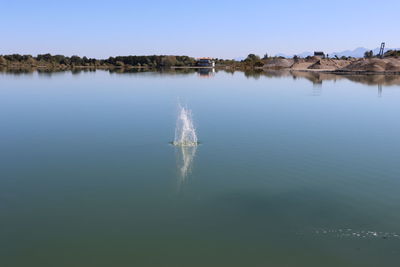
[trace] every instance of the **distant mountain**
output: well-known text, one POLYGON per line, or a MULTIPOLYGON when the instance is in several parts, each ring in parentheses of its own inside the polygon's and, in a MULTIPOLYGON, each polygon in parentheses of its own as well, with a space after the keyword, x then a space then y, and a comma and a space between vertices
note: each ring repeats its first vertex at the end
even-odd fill
MULTIPOLYGON (((353 50, 345 50, 345 51, 329 53, 330 57, 338 56, 339 58, 343 56, 348 57, 354 57, 358 58, 359 57, 363 57, 365 52, 370 50, 363 47, 360 47, 353 50)), ((377 48, 378 50, 379 53, 379 48, 377 48)))
MULTIPOLYGON (((296 54, 298 56, 303 58, 309 56, 311 56, 315 53, 311 52, 303 52, 299 54, 296 54)), ((274 56, 279 57, 292 58, 295 54, 291 55, 283 54, 284 53, 280 53, 278 54, 277 54, 274 56)))
POLYGON ((292 56, 285 55, 287 54, 279 53, 274 56, 276 57, 280 57, 289 58, 292 56))
MULTIPOLYGON (((330 58, 331 57, 338 56, 339 58, 343 56, 350 57, 354 57, 359 58, 364 57, 364 52, 372 50, 362 47, 360 47, 353 50, 347 50, 339 52, 328 53, 330 58)), ((302 57, 312 56, 314 54, 311 52, 302 52, 304 53, 297 54, 297 56, 302 57)), ((280 53, 275 56, 281 56, 287 58, 291 58, 292 56, 280 53)), ((376 49, 372 49, 374 55, 378 54, 380 50, 380 48, 374 48, 376 49)), ((400 48, 385 48, 384 51, 385 52, 389 50, 400 50, 400 48)))
POLYGON ((314 53, 312 52, 304 52, 298 55, 297 56, 301 57, 305 57, 314 55, 314 53))
POLYGON ((247 58, 245 57, 237 57, 233 59, 236 61, 241 61, 247 58))
MULTIPOLYGON (((330 55, 330 56, 334 56, 336 55, 339 57, 345 56, 350 57, 348 56, 359 58, 364 57, 364 53, 367 51, 370 51, 371 49, 363 48, 364 47, 360 47, 353 50, 348 50, 340 52, 335 52, 331 54, 330 55)), ((379 54, 380 48, 378 47, 379 48, 372 49, 373 53, 375 55, 379 54)), ((385 47, 384 52, 386 52, 389 50, 397 50, 400 48, 386 48, 385 47)))

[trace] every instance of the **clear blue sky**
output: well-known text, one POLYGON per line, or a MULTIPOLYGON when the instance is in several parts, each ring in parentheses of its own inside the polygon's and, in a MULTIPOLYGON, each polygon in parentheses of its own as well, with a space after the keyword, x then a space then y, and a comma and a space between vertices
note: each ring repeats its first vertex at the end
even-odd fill
POLYGON ((227 58, 245 56, 250 53, 262 55, 266 52, 271 55, 282 52, 290 55, 306 51, 321 50, 328 52, 339 51, 358 47, 377 48, 382 40, 390 47, 400 47, 399 27, 400 23, 400 0, 378 1, 353 1, 349 0, 321 1, 310 0, 300 1, 279 0, 275 1, 257 1, 253 0, 241 1, 210 1, 206 0, 186 1, 175 0, 163 1, 132 1, 110 0, 106 1, 48 0, 27 1, 11 0, 0 0, 0 23, 1 27, 0 54, 18 53, 35 55, 39 53, 49 52, 53 54, 76 55, 101 58, 118 55, 170 54, 227 58))

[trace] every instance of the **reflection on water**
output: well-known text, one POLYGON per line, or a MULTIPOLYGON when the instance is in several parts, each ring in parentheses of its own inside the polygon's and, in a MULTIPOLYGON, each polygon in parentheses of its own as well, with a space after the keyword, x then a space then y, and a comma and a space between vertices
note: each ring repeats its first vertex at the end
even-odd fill
POLYGON ((384 81, 369 87, 363 84, 355 84, 346 76, 327 74, 279 72, 257 72, 258 81, 248 73, 218 71, 212 79, 202 79, 194 69, 167 72, 121 73, 98 70, 94 72, 52 72, 51 80, 46 73, 12 74, 0 73, 0 159, 1 165, 0 194, 0 252, 1 266, 29 266, 54 267, 62 259, 64 266, 239 266, 290 266, 327 267, 348 266, 361 267, 396 266, 400 260, 400 194, 399 141, 400 86, 386 85, 396 76, 358 76, 365 82, 384 81), (169 146, 165 143, 173 134, 174 105, 179 97, 193 105, 204 146, 169 146), (311 80, 322 81, 322 87, 314 87, 311 80), (377 97, 380 83, 383 89, 382 98, 377 97), (309 97, 313 90, 315 94, 322 93, 324 97, 309 97))
POLYGON ((314 86, 322 86, 323 82, 328 81, 349 80, 353 82, 360 83, 367 85, 380 85, 389 86, 400 85, 400 75, 396 74, 367 74, 369 75, 361 74, 339 74, 322 72, 308 71, 284 70, 246 70, 244 73, 247 78, 259 79, 260 77, 273 78, 280 78, 291 77, 295 80, 300 79, 304 79, 308 80, 314 84, 314 86))
POLYGON ((197 146, 178 146, 175 148, 176 150, 177 170, 178 174, 178 186, 179 188, 185 184, 191 172, 195 155, 196 154, 197 146))
MULTIPOLYGON (((325 81, 349 80, 353 82, 360 83, 367 85, 390 86, 400 85, 400 75, 396 74, 370 74, 366 75, 360 74, 340 74, 321 72, 310 71, 282 70, 263 70, 258 69, 254 70, 246 70, 243 72, 246 78, 258 79, 262 77, 271 78, 279 78, 292 77, 294 80, 299 79, 305 79, 311 81, 315 87, 321 87, 325 81)), ((156 74, 160 74, 177 75, 175 74, 186 75, 196 73, 200 77, 214 77, 218 72, 222 72, 234 74, 235 72, 239 73, 243 71, 228 69, 202 68, 198 69, 194 68, 181 68, 159 69, 131 68, 132 69, 116 68, 102 71, 108 71, 109 73, 124 74, 139 74, 145 72, 156 74)), ((0 73, 15 74, 15 75, 24 74, 31 74, 36 72, 39 74, 50 76, 55 73, 66 72, 70 72, 73 74, 78 74, 88 72, 94 72, 98 70, 89 68, 68 70, 46 70, 24 69, 14 69, 0 68, 0 73)))
POLYGON ((210 78, 215 76, 215 68, 199 68, 197 72, 200 78, 201 77, 210 78))
POLYGON ((353 82, 360 83, 367 85, 376 85, 387 86, 400 85, 400 75, 390 74, 392 75, 376 74, 371 75, 353 74, 340 74, 317 72, 298 71, 284 70, 271 70, 273 71, 251 72, 247 72, 245 76, 249 78, 252 77, 258 79, 261 75, 270 78, 287 77, 291 77, 294 79, 304 79, 308 80, 317 86, 322 86, 323 82, 328 81, 349 80, 353 82))
POLYGON ((382 97, 382 93, 383 89, 382 84, 378 84, 378 96, 381 97, 382 97))
POLYGON ((320 96, 322 93, 322 82, 320 83, 314 83, 313 85, 312 96, 320 96))

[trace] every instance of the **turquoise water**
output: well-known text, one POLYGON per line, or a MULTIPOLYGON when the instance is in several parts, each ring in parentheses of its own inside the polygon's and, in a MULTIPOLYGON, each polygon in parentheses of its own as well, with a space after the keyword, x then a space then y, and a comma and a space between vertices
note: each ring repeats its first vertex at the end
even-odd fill
POLYGON ((263 266, 396 266, 400 260, 400 87, 391 77, 354 76, 305 77, 294 75, 261 75, 219 72, 208 76, 204 73, 113 73, 98 71, 73 73, 67 72, 18 74, 0 73, 0 266, 263 266), (179 101, 191 108, 201 145, 196 148, 176 148, 168 143, 173 140, 179 101))

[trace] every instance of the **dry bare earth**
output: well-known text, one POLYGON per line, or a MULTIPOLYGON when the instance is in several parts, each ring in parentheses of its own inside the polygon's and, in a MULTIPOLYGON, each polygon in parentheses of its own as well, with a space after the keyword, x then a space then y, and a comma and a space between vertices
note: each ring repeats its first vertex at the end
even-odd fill
POLYGON ((307 59, 299 59, 297 60, 291 59, 273 58, 269 59, 265 62, 264 69, 280 69, 289 68, 293 70, 308 70, 312 71, 313 70, 320 71, 325 70, 330 71, 335 70, 346 67, 348 65, 353 62, 350 60, 328 59, 321 59, 316 57, 312 57, 307 59))
POLYGON ((290 67, 294 64, 294 60, 293 59, 279 58, 271 58, 266 60, 264 65, 263 68, 268 69, 277 69, 292 68, 290 67))
POLYGON ((306 59, 301 59, 295 60, 291 59, 273 58, 269 59, 265 62, 264 69, 286 69, 309 71, 323 71, 365 73, 371 72, 372 73, 400 73, 400 58, 393 57, 381 59, 377 58, 365 59, 351 59, 347 60, 335 59, 321 59, 314 57, 306 59))
POLYGON ((329 59, 323 59, 319 60, 307 68, 309 69, 330 70, 334 70, 338 69, 343 68, 351 64, 351 61, 347 60, 329 59))
POLYGON ((299 59, 296 63, 295 62, 291 68, 291 69, 296 70, 316 70, 320 71, 324 70, 331 71, 339 69, 345 67, 353 62, 353 61, 349 60, 331 59, 322 59, 314 57, 312 57, 308 59, 299 59))
POLYGON ((400 58, 396 58, 392 57, 394 58, 387 58, 381 59, 377 58, 365 59, 360 59, 354 62, 343 68, 339 69, 340 71, 359 72, 385 72, 400 73, 400 58))

